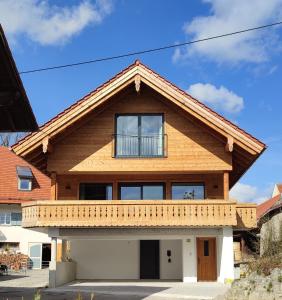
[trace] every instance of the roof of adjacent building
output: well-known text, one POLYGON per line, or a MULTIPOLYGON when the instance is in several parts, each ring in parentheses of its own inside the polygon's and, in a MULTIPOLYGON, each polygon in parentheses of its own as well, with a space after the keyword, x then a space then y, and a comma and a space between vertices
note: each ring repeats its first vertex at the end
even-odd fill
POLYGON ((27 96, 18 71, 10 49, 3 30, 0 23, 0 132, 20 132, 34 131, 38 129, 38 126, 34 115, 27 96))
POLYGON ((272 208, 276 207, 276 204, 280 201, 282 196, 281 193, 265 201, 257 206, 257 219, 259 219, 269 212, 272 208))
POLYGON ((50 199, 50 189, 51 183, 50 178, 37 169, 22 158, 13 153, 10 149, 6 147, 0 146, 0 159, 1 163, 0 170, 0 204, 15 204, 33 200, 45 200, 50 199), (17 167, 22 167, 29 168, 33 174, 32 185, 32 191, 24 191, 18 190, 18 182, 17 167))
POLYGON ((238 180, 266 148, 265 144, 256 138, 211 109, 204 104, 182 90, 139 61, 135 62, 117 74, 111 79, 72 105, 40 127, 39 131, 28 135, 18 142, 12 147, 13 151, 19 155, 26 157, 37 149, 42 146, 42 141, 47 138, 51 140, 64 131, 79 119, 85 116, 109 99, 111 95, 128 85, 136 83, 137 80, 162 93, 166 98, 188 112, 193 114, 201 122, 205 123, 213 129, 217 131, 227 140, 231 139, 236 146, 234 158, 234 161, 248 160, 240 164, 238 163, 234 168, 233 176, 231 176, 231 186, 235 184, 238 180), (241 155, 239 151, 243 151, 245 155, 241 155))
POLYGON ((280 184, 277 184, 277 188, 280 193, 282 193, 282 183, 278 183, 280 184))

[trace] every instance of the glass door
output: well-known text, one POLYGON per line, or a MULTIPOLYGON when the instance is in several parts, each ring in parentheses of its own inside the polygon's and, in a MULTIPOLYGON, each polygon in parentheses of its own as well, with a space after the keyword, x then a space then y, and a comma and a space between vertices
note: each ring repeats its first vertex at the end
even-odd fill
POLYGON ((42 263, 42 244, 40 243, 29 243, 29 252, 30 264, 30 268, 35 269, 41 269, 42 263))
POLYGON ((165 187, 164 183, 123 183, 119 185, 119 198, 122 200, 162 200, 166 197, 164 197, 165 193, 165 187))

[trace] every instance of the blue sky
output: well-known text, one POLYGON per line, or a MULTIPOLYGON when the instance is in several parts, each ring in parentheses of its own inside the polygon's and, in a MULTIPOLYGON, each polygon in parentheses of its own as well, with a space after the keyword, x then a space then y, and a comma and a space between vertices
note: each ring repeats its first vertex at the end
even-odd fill
MULTIPOLYGON (((234 196, 245 201, 261 201, 270 195, 274 183, 282 181, 282 120, 282 103, 281 99, 282 73, 282 25, 274 28, 202 43, 177 50, 171 50, 73 68, 22 75, 22 79, 38 122, 42 124, 105 81, 110 78, 137 58, 180 87, 189 92, 267 144, 269 148, 240 181, 232 192, 234 196)), ((80 61, 161 46, 262 25, 282 20, 282 0, 257 0, 253 1, 237 0, 188 0, 153 0, 120 0, 78 1, 3 0, 0 3, 0 21, 3 25, 19 70, 25 70, 80 61)))

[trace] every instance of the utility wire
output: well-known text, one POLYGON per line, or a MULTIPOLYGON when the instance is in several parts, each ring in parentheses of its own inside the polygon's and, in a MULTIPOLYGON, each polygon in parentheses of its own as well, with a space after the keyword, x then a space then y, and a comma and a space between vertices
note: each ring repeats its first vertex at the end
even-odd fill
POLYGON ((149 53, 180 47, 197 43, 211 40, 225 37, 253 31, 270 27, 280 25, 282 24, 282 20, 278 22, 269 24, 261 26, 250 28, 245 29, 229 33, 213 36, 196 40, 170 45, 165 46, 161 47, 138 51, 126 53, 114 56, 104 57, 96 59, 74 63, 67 64, 48 67, 28 70, 19 72, 21 74, 25 74, 45 71, 65 68, 72 67, 100 62, 118 59, 138 55, 149 53))

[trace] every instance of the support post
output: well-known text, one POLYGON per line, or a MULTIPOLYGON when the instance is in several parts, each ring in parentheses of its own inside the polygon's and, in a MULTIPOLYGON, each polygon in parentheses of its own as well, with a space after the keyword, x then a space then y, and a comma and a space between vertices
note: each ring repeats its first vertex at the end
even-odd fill
POLYGON ((51 175, 51 188, 50 197, 51 199, 49 200, 57 200, 57 179, 56 172, 52 172, 51 175))
POLYGON ((234 280, 234 259, 233 238, 233 228, 231 227, 223 227, 222 232, 222 237, 220 237, 220 241, 219 246, 218 244, 220 254, 219 256, 220 260, 219 271, 219 276, 218 281, 224 283, 229 283, 229 282, 234 280))
POLYGON ((51 237, 51 259, 49 269, 49 287, 52 288, 56 287, 56 274, 57 256, 57 237, 51 237))
POLYGON ((223 175, 223 192, 224 200, 229 200, 229 174, 228 172, 224 172, 223 175))

